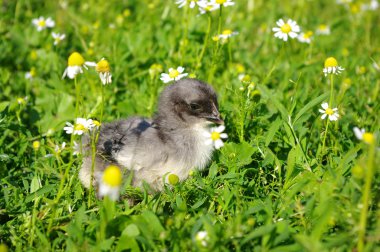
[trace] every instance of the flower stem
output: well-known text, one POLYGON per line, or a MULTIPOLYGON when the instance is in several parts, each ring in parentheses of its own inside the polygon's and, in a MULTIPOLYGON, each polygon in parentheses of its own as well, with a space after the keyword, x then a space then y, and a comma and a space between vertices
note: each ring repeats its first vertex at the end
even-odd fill
MULTIPOLYGON (((212 82, 213 77, 216 70, 216 63, 217 55, 219 51, 220 39, 218 39, 216 43, 216 47, 214 49, 212 58, 211 65, 209 73, 208 80, 209 83, 212 82)), ((222 5, 220 5, 220 8, 218 22, 218 31, 217 35, 219 36, 221 32, 222 18, 222 5)))
POLYGON ((228 49, 229 61, 232 62, 232 51, 231 44, 231 40, 229 40, 228 43, 228 49))
POLYGON ((327 120, 326 124, 326 128, 323 139, 321 154, 321 160, 325 152, 325 145, 328 132, 329 122, 330 122, 328 118, 325 120, 327 120))
MULTIPOLYGON (((54 200, 53 202, 52 213, 50 221, 48 226, 48 230, 50 231, 53 223, 53 220, 56 218, 55 214, 56 216, 57 205, 64 191, 64 187, 66 180, 67 176, 68 177, 70 169, 72 166, 74 162, 73 155, 73 151, 71 151, 70 154, 70 160, 68 164, 64 164, 66 165, 65 171, 60 181, 59 189, 58 190, 57 195, 54 200)), ((71 134, 70 146, 73 146, 74 138, 74 134, 71 134)))
POLYGON ((367 223, 368 209, 371 191, 371 185, 373 177, 374 169, 374 160, 376 147, 374 142, 369 147, 369 154, 367 162, 367 170, 365 179, 364 188, 362 199, 362 207, 360 217, 359 229, 358 252, 360 252, 364 251, 364 243, 367 223))
POLYGON ((93 187, 93 182, 95 166, 96 150, 96 144, 98 136, 98 131, 96 131, 94 130, 91 136, 91 140, 90 138, 91 144, 91 167, 90 184, 88 201, 88 205, 89 209, 91 207, 91 203, 93 187))
POLYGON ((77 82, 77 77, 75 77, 74 80, 75 87, 76 93, 76 98, 75 111, 75 115, 77 119, 79 116, 79 109, 80 91, 79 86, 77 82))
MULTIPOLYGON (((222 34, 221 33, 221 29, 222 17, 222 9, 223 5, 220 5, 219 17, 218 22, 218 35, 222 34)), ((218 43, 219 45, 219 41, 218 39, 218 43)))
POLYGON ((104 107, 104 103, 105 99, 104 94, 104 85, 101 85, 101 106, 99 122, 102 123, 103 119, 104 107))
POLYGON ((188 34, 189 22, 189 9, 187 5, 185 7, 185 18, 184 16, 185 22, 185 27, 183 33, 183 35, 180 46, 180 64, 183 65, 185 50, 186 52, 186 47, 188 34))
POLYGON ((196 69, 199 69, 201 65, 201 62, 203 57, 208 44, 210 31, 211 29, 211 16, 208 12, 208 24, 206 34, 205 34, 203 47, 197 61, 196 69))
POLYGON ((334 97, 333 93, 334 91, 333 75, 334 74, 330 74, 330 86, 331 84, 330 99, 329 106, 332 107, 333 107, 334 97))
MULTIPOLYGON (((94 128, 94 130, 92 133, 90 137, 91 145, 91 166, 90 183, 88 205, 89 209, 91 207, 91 203, 93 187, 94 173, 95 169, 96 149, 96 145, 98 141, 100 130, 94 128)), ((101 101, 100 114, 99 121, 102 125, 103 120, 104 106, 105 100, 104 89, 104 85, 101 85, 101 101)))

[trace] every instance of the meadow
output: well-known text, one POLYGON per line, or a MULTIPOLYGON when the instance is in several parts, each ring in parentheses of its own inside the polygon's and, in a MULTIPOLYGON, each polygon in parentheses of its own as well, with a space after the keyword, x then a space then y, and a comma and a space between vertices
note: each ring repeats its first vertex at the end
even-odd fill
POLYGON ((0 213, 0 252, 13 251, 364 251, 380 251, 380 155, 379 151, 380 79, 380 8, 375 0, 300 0, 267 1, 263 0, 169 1, 156 0, 86 1, 63 0, 55 1, 21 0, 2 0, 0 4, 0 213), (223 147, 215 151, 211 162, 205 171, 194 170, 186 181, 169 183, 161 193, 149 194, 147 188, 141 189, 130 187, 130 178, 123 178, 120 199, 115 201, 108 197, 99 200, 94 191, 84 189, 78 178, 82 155, 77 151, 81 136, 67 133, 63 128, 78 118, 97 120, 100 124, 133 115, 154 116, 159 93, 174 81, 162 82, 161 75, 165 73, 174 78, 179 76, 176 67, 182 67, 188 78, 196 78, 211 84, 218 93, 220 109, 228 135, 223 147), (129 204, 128 198, 134 198, 136 203, 129 204), (84 67, 87 61, 97 65, 84 67))

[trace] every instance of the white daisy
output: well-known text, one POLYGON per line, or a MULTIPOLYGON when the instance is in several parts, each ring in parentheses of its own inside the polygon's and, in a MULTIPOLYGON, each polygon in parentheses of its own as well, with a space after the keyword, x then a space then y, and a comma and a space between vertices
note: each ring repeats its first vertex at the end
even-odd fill
POLYGON ((33 25, 36 26, 36 27, 39 32, 47 28, 51 28, 55 26, 55 23, 49 16, 46 20, 44 17, 40 16, 39 18, 35 19, 32 20, 33 25))
POLYGON ((232 0, 211 0, 210 2, 214 4, 216 4, 220 6, 223 5, 225 7, 231 6, 235 4, 232 0))
POLYGON ((238 35, 239 33, 235 31, 229 30, 231 29, 227 29, 223 31, 222 34, 218 35, 220 39, 227 39, 234 36, 238 35))
POLYGON ((209 239, 209 235, 208 235, 207 231, 200 231, 196 233, 195 238, 196 242, 200 244, 201 246, 206 247, 208 244, 209 239))
POLYGON ((216 149, 222 148, 224 144, 222 140, 222 139, 226 139, 228 137, 226 133, 221 133, 225 130, 225 126, 224 125, 220 125, 220 126, 212 128, 211 128, 210 132, 205 133, 204 136, 208 139, 204 142, 208 145, 209 145, 213 144, 216 149))
POLYGON ((122 175, 121 171, 119 167, 114 165, 111 165, 106 168, 102 174, 97 175, 99 183, 99 197, 101 197, 108 196, 110 199, 115 201, 118 200, 120 193, 120 188, 122 181, 122 175))
POLYGON ((319 25, 316 31, 316 34, 319 35, 330 35, 331 31, 330 32, 330 27, 324 24, 320 24, 322 25, 319 25))
POLYGON ((358 140, 360 140, 366 143, 367 144, 372 144, 376 141, 375 140, 374 134, 367 132, 366 133, 364 128, 360 129, 358 127, 354 127, 353 129, 354 133, 358 140))
POLYGON ((293 39, 293 38, 297 37, 299 32, 300 32, 300 28, 295 21, 294 21, 290 19, 285 23, 282 18, 275 23, 279 26, 277 27, 272 28, 272 31, 275 32, 274 36, 285 41, 287 41, 289 37, 293 39))
POLYGON ((174 80, 175 81, 179 80, 188 75, 188 73, 183 73, 184 69, 186 69, 181 66, 180 66, 175 69, 171 68, 169 68, 169 73, 162 73, 161 76, 160 80, 161 80, 165 83, 167 83, 174 80))
POLYGON ((96 65, 96 70, 99 74, 100 79, 103 84, 104 85, 112 83, 112 75, 110 71, 110 66, 108 61, 104 58, 102 58, 96 65))
POLYGON ((338 64, 337 60, 335 58, 331 57, 330 57, 326 59, 324 63, 324 67, 323 72, 326 77, 329 74, 334 74, 338 75, 345 69, 338 65, 338 64))
POLYGON ((25 105, 28 99, 28 97, 26 96, 24 97, 18 97, 17 99, 17 103, 20 105, 25 105))
POLYGON ((192 8, 194 8, 196 5, 201 6, 204 2, 208 2, 205 0, 189 0, 191 1, 185 0, 177 0, 176 3, 180 9, 181 8, 183 7, 188 3, 189 3, 189 7, 192 8))
POLYGON ((31 80, 36 76, 36 71, 34 67, 32 67, 30 71, 25 73, 25 78, 31 80))
POLYGON ((55 144, 55 149, 54 150, 56 154, 60 154, 63 149, 65 148, 66 144, 66 142, 64 142, 60 145, 62 146, 56 145, 55 144))
POLYGON ((203 1, 198 4, 199 6, 200 15, 201 14, 205 14, 205 13, 214 11, 220 8, 221 7, 217 4, 211 2, 203 1))
POLYGON ((250 75, 246 74, 242 73, 244 74, 240 74, 238 77, 240 81, 247 84, 251 83, 251 79, 250 75))
POLYGON ((64 39, 66 35, 64 34, 63 34, 52 32, 52 36, 54 40, 54 45, 57 45, 64 39))
POLYGON ((309 31, 305 33, 302 33, 296 38, 300 41, 298 42, 310 44, 312 39, 313 32, 309 31))
POLYGON ((352 0, 336 0, 336 3, 339 4, 346 5, 352 2, 352 0))
POLYGON ((81 54, 77 53, 79 52, 75 52, 71 54, 68 59, 68 66, 65 70, 62 77, 63 79, 66 75, 67 76, 71 79, 74 79, 77 74, 83 73, 82 67, 83 67, 88 70, 87 66, 96 67, 96 63, 95 62, 91 62, 85 61, 81 54))
POLYGON ((66 126, 67 125, 64 129, 65 130, 67 134, 81 135, 87 132, 93 128, 95 126, 92 120, 93 119, 88 119, 88 120, 84 118, 77 118, 75 123, 74 125, 68 122, 66 122, 66 126))
POLYGON ((322 113, 321 119, 324 120, 328 115, 328 119, 331 121, 337 121, 339 117, 338 110, 337 108, 329 108, 329 107, 328 103, 322 103, 322 105, 321 105, 323 109, 319 109, 319 112, 322 113))
POLYGON ((366 11, 377 10, 379 6, 379 4, 377 0, 371 0, 371 2, 369 3, 362 3, 360 6, 360 7, 362 11, 366 11))

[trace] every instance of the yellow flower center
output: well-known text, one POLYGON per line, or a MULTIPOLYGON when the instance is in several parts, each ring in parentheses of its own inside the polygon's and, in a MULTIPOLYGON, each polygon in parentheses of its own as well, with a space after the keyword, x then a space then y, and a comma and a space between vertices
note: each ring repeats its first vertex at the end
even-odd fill
POLYGON ((17 98, 18 105, 19 104, 25 104, 26 102, 24 98, 17 98))
POLYGON ((190 73, 188 76, 188 77, 193 79, 197 77, 195 73, 190 73))
POLYGON ((308 39, 312 37, 313 33, 312 31, 309 31, 305 33, 304 36, 305 39, 308 39))
POLYGON ((68 66, 82 66, 85 62, 85 61, 81 54, 77 53, 79 52, 75 52, 71 54, 68 59, 68 66))
POLYGON ((323 31, 327 30, 327 25, 323 24, 319 25, 318 29, 319 27, 319 30, 323 31))
POLYGON ((114 187, 120 186, 122 181, 122 174, 120 168, 114 165, 109 165, 105 170, 103 174, 103 182, 109 186, 114 187))
POLYGON ((178 176, 174 174, 170 174, 168 177, 168 180, 171 185, 175 185, 179 182, 179 178, 178 176))
POLYGON ((348 88, 349 87, 352 85, 352 82, 350 78, 345 78, 343 81, 343 83, 344 87, 348 88))
POLYGON ((217 41, 219 40, 219 36, 215 35, 217 36, 213 36, 212 39, 212 40, 216 42, 217 41))
POLYGON ((211 11, 213 6, 212 5, 208 5, 203 9, 206 11, 211 11))
POLYGON ((84 130, 86 129, 84 125, 82 124, 77 124, 74 126, 74 130, 80 131, 79 130, 85 131, 84 130))
POLYGON ((177 69, 172 69, 169 73, 169 77, 172 78, 174 78, 178 76, 179 75, 179 71, 175 70, 177 69))
POLYGON ((245 68, 244 65, 243 65, 239 63, 238 63, 234 66, 236 67, 236 71, 239 73, 244 73, 245 72, 245 68))
POLYGON ((225 35, 230 35, 234 32, 231 31, 233 30, 227 29, 223 31, 222 34, 225 35))
POLYGON ((355 165, 352 169, 351 171, 353 176, 359 179, 363 178, 364 174, 364 170, 363 167, 362 167, 359 165, 355 165))
POLYGON ((325 111, 326 114, 329 115, 333 115, 334 113, 333 109, 329 108, 328 107, 325 111))
POLYGON ((123 11, 123 15, 126 17, 130 16, 131 14, 131 10, 130 9, 126 9, 123 11))
POLYGON ((32 50, 30 53, 30 57, 32 60, 36 60, 38 58, 37 51, 36 50, 32 50))
POLYGON ((351 12, 354 14, 358 13, 360 10, 359 6, 356 4, 352 4, 350 8, 351 12))
POLYGON ((212 132, 211 135, 211 139, 214 141, 218 140, 219 138, 220 140, 220 133, 218 132, 212 132))
POLYGON ((95 120, 92 121, 95 126, 99 127, 101 124, 99 121, 95 120))
POLYGON ((38 141, 33 141, 32 146, 35 151, 37 151, 40 147, 40 142, 38 141))
POLYGON ((337 67, 338 65, 338 64, 337 60, 333 57, 330 57, 326 59, 324 63, 324 65, 326 68, 329 67, 337 67))
POLYGON ((250 83, 251 82, 251 78, 250 75, 246 74, 247 75, 243 75, 245 76, 240 80, 245 83, 250 83))
POLYGON ((358 73, 360 74, 364 74, 368 71, 367 70, 365 66, 360 66, 358 70, 358 73))
POLYGON ((110 66, 108 61, 104 59, 102 59, 97 63, 96 67, 96 71, 98 72, 105 73, 109 73, 110 71, 110 66))
POLYGON ((373 144, 375 142, 375 138, 373 134, 371 133, 365 132, 363 135, 363 141, 368 144, 373 144))
POLYGON ((225 0, 216 0, 216 3, 221 5, 222 4, 223 4, 227 1, 225 0))
POLYGON ((290 30, 292 30, 290 25, 286 23, 286 25, 285 23, 282 27, 281 25, 281 30, 282 32, 287 34, 288 33, 292 31, 290 30))
POLYGON ((45 27, 46 25, 46 21, 45 20, 42 20, 38 21, 38 26, 41 27, 45 27))
POLYGON ((30 71, 31 72, 29 72, 31 77, 35 77, 36 75, 36 70, 33 66, 30 71))

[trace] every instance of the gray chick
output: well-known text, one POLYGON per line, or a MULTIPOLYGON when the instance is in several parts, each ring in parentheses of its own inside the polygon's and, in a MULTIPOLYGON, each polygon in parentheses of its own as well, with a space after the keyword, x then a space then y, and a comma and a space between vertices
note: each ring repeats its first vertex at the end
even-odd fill
MULTIPOLYGON (((213 146, 205 143, 205 134, 212 123, 223 124, 218 108, 217 95, 211 86, 196 79, 182 79, 165 88, 159 99, 157 115, 152 120, 138 117, 134 117, 105 124, 101 128, 97 144, 94 173, 94 186, 97 187, 96 179, 108 165, 114 164, 120 167, 124 172, 133 171, 133 178, 132 185, 136 187, 142 187, 144 181, 148 183, 153 190, 158 191, 162 190, 164 184, 163 177, 169 174, 176 174, 181 181, 185 180, 192 169, 203 170, 211 159, 213 146)), ((78 176, 85 187, 90 188, 92 159, 89 147, 84 147, 84 160, 78 176)))

